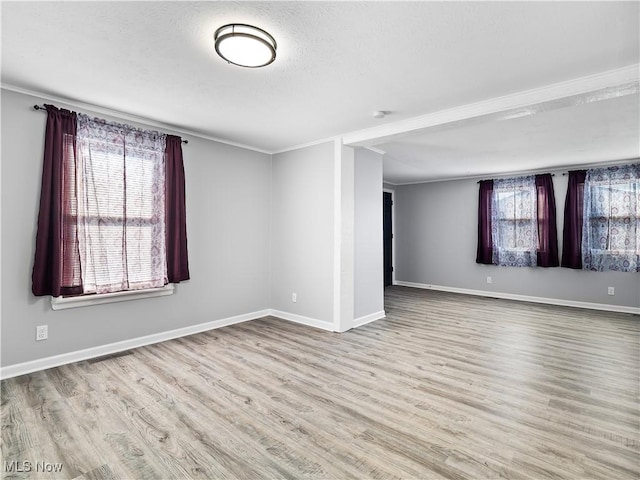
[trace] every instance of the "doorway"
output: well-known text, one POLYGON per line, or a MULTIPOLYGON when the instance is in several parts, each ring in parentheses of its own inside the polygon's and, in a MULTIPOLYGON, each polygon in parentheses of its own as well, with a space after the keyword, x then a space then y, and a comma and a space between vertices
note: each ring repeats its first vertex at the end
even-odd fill
POLYGON ((393 191, 383 191, 383 240, 384 262, 384 287, 386 287, 393 284, 393 273, 394 269, 393 264, 393 191))

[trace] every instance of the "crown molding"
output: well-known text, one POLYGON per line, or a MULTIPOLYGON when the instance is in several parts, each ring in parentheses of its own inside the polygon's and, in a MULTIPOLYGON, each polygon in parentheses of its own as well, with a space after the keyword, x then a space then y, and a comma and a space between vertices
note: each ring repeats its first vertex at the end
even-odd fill
POLYGON ((226 140, 198 132, 162 122, 152 119, 109 108, 91 104, 63 97, 28 89, 5 83, 0 83, 0 88, 11 91, 66 105, 75 108, 109 116, 158 128, 227 145, 245 149, 266 154, 272 154, 272 152, 249 145, 226 140))
POLYGON ((493 120, 515 118, 535 114, 554 109, 609 99, 637 93, 640 91, 640 64, 635 64, 621 68, 524 91, 436 112, 367 129, 360 130, 343 135, 344 145, 370 147, 377 144, 385 143, 409 134, 415 134, 425 129, 458 123, 466 123, 491 116, 493 120))
POLYGON ((403 182, 395 183, 385 180, 384 183, 396 186, 404 186, 426 184, 452 181, 471 180, 494 179, 549 173, 560 173, 563 175, 569 171, 594 168, 617 166, 640 162, 640 158, 627 158, 600 162, 576 164, 574 165, 568 164, 536 169, 489 173, 481 175, 466 175, 409 182, 403 182))
POLYGON ((272 155, 284 153, 301 149, 327 143, 332 143, 336 141, 341 141, 341 136, 334 136, 309 142, 302 144, 292 146, 270 152, 272 155))

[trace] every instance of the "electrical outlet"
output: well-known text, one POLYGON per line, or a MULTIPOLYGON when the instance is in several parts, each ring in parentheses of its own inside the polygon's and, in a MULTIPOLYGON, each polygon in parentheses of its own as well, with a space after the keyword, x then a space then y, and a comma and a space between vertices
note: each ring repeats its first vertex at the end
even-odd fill
POLYGON ((491 276, 487 276, 487 279, 486 280, 488 284, 492 284, 492 278, 491 276))
POLYGON ((614 296, 615 295, 615 291, 614 287, 610 286, 609 286, 607 291, 608 295, 614 296))
POLYGON ((46 325, 36 326, 36 339, 37 341, 46 340, 48 337, 48 326, 46 325))
POLYGON ((295 293, 292 293, 292 302, 295 303, 297 302, 297 293, 293 292, 295 293))

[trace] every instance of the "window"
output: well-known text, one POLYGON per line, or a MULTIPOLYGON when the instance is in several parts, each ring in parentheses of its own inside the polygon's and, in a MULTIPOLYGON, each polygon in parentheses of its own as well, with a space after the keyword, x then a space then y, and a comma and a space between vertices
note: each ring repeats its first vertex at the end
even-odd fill
POLYGON ((535 181, 534 176, 511 179, 495 180, 492 201, 493 249, 493 263, 498 265, 517 266, 535 266, 537 262, 537 252, 538 238, 536 225, 537 221, 537 206, 535 181))
POLYGON ((64 229, 74 236, 65 238, 65 248, 77 248, 77 260, 82 268, 66 264, 63 268, 71 268, 74 276, 80 275, 84 293, 110 293, 119 291, 158 288, 168 283, 166 265, 165 227, 164 169, 165 136, 155 132, 138 130, 128 126, 96 120, 84 115, 78 115, 75 156, 67 155, 64 159, 64 172, 69 184, 74 182, 76 187, 64 190, 65 221, 71 224, 64 229))
POLYGON ((640 164, 620 166, 587 170, 584 186, 584 207, 582 237, 582 258, 583 268, 598 271, 611 270, 627 272, 632 271, 640 271, 640 164))
POLYGON ((483 181, 480 186, 478 245, 477 263, 492 264, 507 266, 542 266, 546 267, 558 265, 557 240, 555 221, 555 202, 551 174, 483 181))
POLYGON ((189 278, 187 254, 184 190, 184 175, 180 138, 93 118, 47 105, 48 118, 45 140, 45 154, 32 290, 35 295, 68 296, 138 291, 149 291, 189 278))

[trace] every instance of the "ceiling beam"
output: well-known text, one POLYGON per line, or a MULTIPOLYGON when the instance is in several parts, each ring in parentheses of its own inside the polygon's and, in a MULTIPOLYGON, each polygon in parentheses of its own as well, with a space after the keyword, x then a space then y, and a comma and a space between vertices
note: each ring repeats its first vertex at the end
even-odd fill
POLYGON ((506 120, 594 102, 640 93, 640 64, 634 64, 629 66, 521 92, 461 106, 342 135, 344 145, 369 147, 397 140, 403 137, 429 130, 465 126, 488 121, 506 120))

